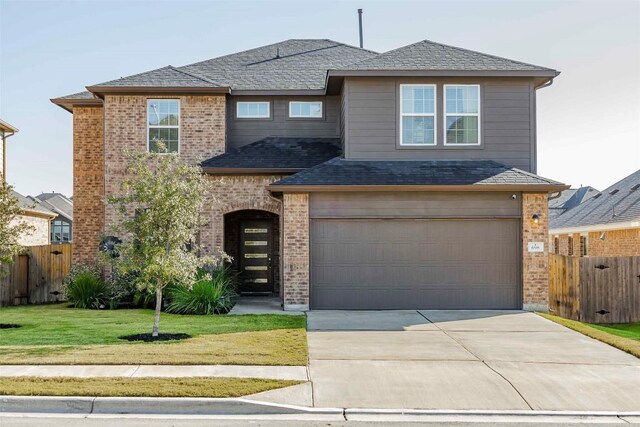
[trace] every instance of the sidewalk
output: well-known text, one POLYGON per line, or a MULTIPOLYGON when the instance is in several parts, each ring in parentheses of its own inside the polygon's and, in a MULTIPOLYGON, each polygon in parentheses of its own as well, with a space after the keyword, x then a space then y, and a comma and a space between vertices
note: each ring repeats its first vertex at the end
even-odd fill
POLYGON ((71 377, 80 378, 103 377, 129 377, 133 378, 154 377, 227 377, 309 381, 307 366, 268 366, 246 365, 0 365, 0 377, 71 377))

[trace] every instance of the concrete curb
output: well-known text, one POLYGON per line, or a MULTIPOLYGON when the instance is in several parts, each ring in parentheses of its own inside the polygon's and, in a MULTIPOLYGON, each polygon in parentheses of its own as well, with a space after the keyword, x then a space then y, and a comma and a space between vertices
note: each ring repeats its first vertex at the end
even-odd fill
POLYGON ((556 411, 534 410, 423 410, 401 409, 380 409, 348 408, 344 410, 345 420, 355 421, 416 422, 490 422, 503 423, 507 422, 516 423, 588 423, 625 424, 630 420, 639 416, 640 412, 590 411, 556 411))
POLYGON ((125 397, 79 397, 33 396, 3 396, 0 400, 0 413, 19 413, 92 414, 144 414, 177 415, 279 415, 301 414, 325 416, 334 415, 344 420, 342 408, 314 408, 270 403, 239 398, 147 398, 125 397))

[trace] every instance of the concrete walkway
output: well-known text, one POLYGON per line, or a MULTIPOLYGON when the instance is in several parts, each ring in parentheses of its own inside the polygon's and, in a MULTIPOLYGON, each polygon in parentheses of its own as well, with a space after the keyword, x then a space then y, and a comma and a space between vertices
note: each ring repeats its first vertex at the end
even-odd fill
POLYGON ((230 377, 308 381, 308 372, 306 366, 286 366, 226 365, 0 365, 0 377, 22 377, 26 376, 39 377, 73 377, 80 378, 103 377, 128 377, 133 378, 156 377, 230 377))
POLYGON ((313 399, 314 407, 392 408, 462 410, 640 411, 640 359, 547 320, 532 313, 516 311, 384 311, 379 312, 313 311, 308 313, 308 338, 313 399))
POLYGON ((240 296, 229 314, 235 315, 252 314, 266 314, 289 315, 304 315, 304 311, 284 311, 281 305, 280 297, 276 296, 240 296))

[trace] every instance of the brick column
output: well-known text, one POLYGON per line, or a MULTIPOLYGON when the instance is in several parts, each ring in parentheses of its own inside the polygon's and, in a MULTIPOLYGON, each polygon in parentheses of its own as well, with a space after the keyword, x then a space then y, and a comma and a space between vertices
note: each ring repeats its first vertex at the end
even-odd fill
POLYGON ((103 107, 74 107, 73 112, 73 212, 74 220, 72 229, 73 237, 73 263, 77 264, 97 262, 99 253, 97 248, 104 229, 104 214, 105 210, 104 179, 103 107))
POLYGON ((282 261, 283 269, 282 273, 284 298, 284 310, 309 310, 309 288, 310 284, 309 271, 309 194, 288 194, 284 193, 284 207, 282 241, 282 261))
POLYGON ((549 266, 548 225, 548 202, 546 193, 522 193, 522 220, 523 258, 522 263, 523 285, 523 306, 524 310, 548 311, 549 266), (544 242, 544 252, 528 252, 528 242, 544 242), (532 221, 533 214, 540 216, 537 224, 532 221))

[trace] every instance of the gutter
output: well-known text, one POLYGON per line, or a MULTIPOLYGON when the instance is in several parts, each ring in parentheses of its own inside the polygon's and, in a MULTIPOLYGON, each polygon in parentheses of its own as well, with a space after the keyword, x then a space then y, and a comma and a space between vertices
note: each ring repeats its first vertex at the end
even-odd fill
POLYGON ((472 192, 481 191, 485 192, 490 191, 502 192, 509 191, 536 193, 550 193, 564 190, 570 187, 566 185, 479 185, 475 184, 467 185, 289 185, 283 184, 279 185, 274 184, 267 186, 268 190, 275 193, 290 193, 295 192, 299 193, 316 192, 349 192, 402 191, 417 192, 415 191, 425 192, 468 191, 472 192))
MULTIPOLYGON (((2 178, 6 182, 7 159, 7 147, 6 140, 20 130, 11 126, 7 124, 6 128, 11 130, 11 133, 8 134, 3 132, 2 138, 3 150, 2 178)), ((6 123, 1 121, 0 122, 3 126, 6 123)))
POLYGON ((570 234, 584 232, 590 232, 607 231, 627 229, 631 229, 640 228, 640 219, 635 221, 631 221, 615 223, 601 224, 597 224, 580 226, 549 229, 549 234, 557 235, 562 234, 570 234))
POLYGON ((206 167, 202 167, 202 171, 205 173, 215 175, 261 175, 284 174, 293 174, 306 170, 302 168, 226 168, 206 167))

